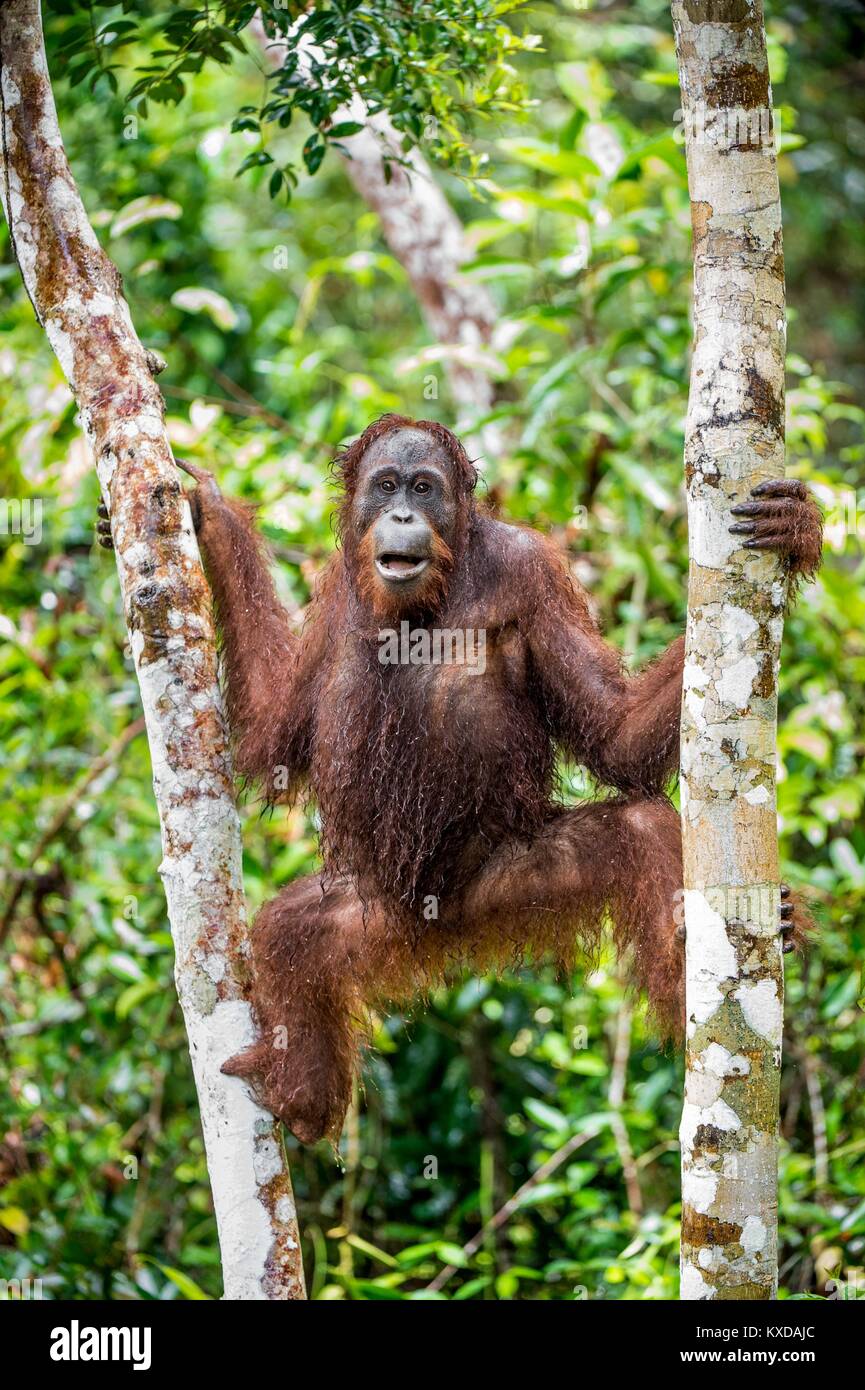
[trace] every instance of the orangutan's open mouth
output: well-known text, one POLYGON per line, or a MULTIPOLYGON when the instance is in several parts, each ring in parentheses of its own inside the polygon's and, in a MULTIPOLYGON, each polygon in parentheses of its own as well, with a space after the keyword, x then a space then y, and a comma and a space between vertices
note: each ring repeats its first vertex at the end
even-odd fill
POLYGON ((381 576, 387 580, 401 582, 419 577, 431 563, 427 557, 392 552, 388 552, 376 557, 376 566, 381 576))

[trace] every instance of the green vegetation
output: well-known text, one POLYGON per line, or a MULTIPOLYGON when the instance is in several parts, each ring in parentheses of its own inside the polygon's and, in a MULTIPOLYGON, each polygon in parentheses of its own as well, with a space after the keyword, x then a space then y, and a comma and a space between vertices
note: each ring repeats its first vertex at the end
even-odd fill
MULTIPOLYGON (((125 1299, 219 1296, 218 1250, 160 880, 158 831, 145 738, 138 736, 57 816, 70 792, 140 711, 112 562, 92 546, 97 487, 68 392, 21 286, 4 226, 0 270, 0 496, 41 502, 41 534, 0 536, 0 1278, 41 1277, 46 1297, 125 1299)), ((508 449, 488 467, 485 486, 502 513, 552 531, 568 549, 612 639, 640 664, 681 630, 687 550, 681 466, 689 352, 690 228, 669 12, 662 0, 638 0, 626 7, 413 5, 436 14, 416 62, 402 61, 413 30, 400 23, 385 38, 395 61, 374 65, 380 98, 402 132, 451 164, 440 180, 468 230, 471 270, 497 302, 495 411, 508 449), (471 62, 456 63, 475 10, 486 22, 471 62), (481 93, 490 94, 487 120, 470 117, 481 93), (459 76, 477 64, 477 93, 459 76)), ((176 453, 213 469, 225 491, 260 503, 286 601, 300 609, 333 542, 327 462, 339 444, 388 408, 454 423, 454 410, 409 283, 327 143, 328 107, 284 94, 293 119, 263 123, 263 62, 228 39, 205 63, 196 40, 179 90, 125 103, 149 62, 171 67, 181 26, 176 6, 45 5, 49 54, 67 150, 93 224, 122 273, 139 336, 169 362, 162 381, 176 453), (117 32, 125 11, 134 30, 95 59, 85 32, 117 32)), ((461 982, 409 1016, 381 1020, 363 1097, 344 1135, 341 1166, 327 1150, 290 1149, 313 1298, 666 1299, 676 1297, 681 1059, 660 1049, 636 1010, 622 1106, 611 1083, 624 991, 606 956, 569 980, 543 971, 461 982), (546 1159, 578 1135, 585 1138, 472 1256, 461 1248, 546 1159), (634 1153, 643 1211, 623 1174, 623 1131, 634 1153), (423 1291, 447 1264, 458 1268, 438 1294, 423 1291)), ((851 10, 804 2, 767 6, 781 138, 790 315, 789 472, 813 484, 830 521, 826 568, 788 621, 781 680, 780 803, 785 878, 814 899, 823 927, 808 959, 789 961, 781 1178, 781 1283, 785 1296, 826 1291, 827 1276, 854 1281, 865 1260, 862 962, 865 888, 865 687, 863 316, 865 305, 865 118, 855 102, 864 28, 851 10)), ((249 903, 316 864, 314 814, 265 814, 247 797, 243 830, 249 903)), ((229 35, 253 5, 221 5, 229 35)), ((566 775, 568 797, 587 791, 580 775, 566 775)))

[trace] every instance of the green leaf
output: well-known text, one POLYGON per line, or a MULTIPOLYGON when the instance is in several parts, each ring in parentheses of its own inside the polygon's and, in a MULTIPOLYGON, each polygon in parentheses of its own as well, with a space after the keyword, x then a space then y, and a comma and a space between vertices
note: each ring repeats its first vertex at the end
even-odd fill
POLYGON ((221 328, 227 331, 233 330, 239 322, 237 312, 224 296, 209 288, 197 286, 191 286, 177 290, 171 297, 171 303, 185 312, 193 314, 206 314, 221 328))
POLYGON ((126 204, 115 216, 111 225, 110 236, 115 239, 136 227, 161 219, 176 220, 182 216, 183 210, 177 202, 154 195, 137 198, 126 204))
POLYGON ((351 1247, 392 1268, 398 1268, 399 1263, 394 1257, 355 1234, 349 1234, 345 1239, 351 1247))
POLYGON ((14 1206, 0 1207, 0 1226, 16 1237, 22 1237, 27 1234, 30 1223, 27 1214, 22 1208, 14 1206))
POLYGON ((180 1270, 156 1260, 141 1257, 158 1268, 173 1285, 178 1288, 184 1299, 191 1301, 212 1301, 210 1296, 201 1289, 192 1278, 180 1270))
POLYGON ((565 1116, 561 1111, 550 1105, 534 1098, 527 1098, 524 1107, 526 1111, 533 1120, 544 1128, 555 1131, 564 1130, 568 1127, 568 1122, 565 1116))
POLYGON ((829 992, 824 1001, 820 1011, 821 1017, 826 1020, 834 1019, 846 1009, 858 1000, 860 992, 860 983, 859 970, 851 972, 838 982, 829 992))
POLYGON ((601 174, 597 165, 587 156, 571 151, 563 151, 536 141, 516 139, 503 139, 498 142, 499 147, 513 159, 530 167, 564 178, 580 181, 588 177, 597 177, 601 174))
POLYGON ((121 1020, 125 1019, 145 1000, 161 990, 160 982, 154 979, 146 979, 133 984, 123 991, 116 1001, 115 1008, 116 1017, 121 1020))

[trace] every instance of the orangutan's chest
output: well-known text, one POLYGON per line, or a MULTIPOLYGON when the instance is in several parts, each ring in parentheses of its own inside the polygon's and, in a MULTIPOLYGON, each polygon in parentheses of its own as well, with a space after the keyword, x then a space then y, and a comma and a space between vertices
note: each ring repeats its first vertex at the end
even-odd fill
POLYGON ((335 758, 345 773, 351 765, 358 776, 378 778, 384 768, 402 767, 404 778, 441 775, 442 757, 461 768, 455 775, 470 775, 471 765, 482 758, 487 765, 512 746, 515 718, 532 718, 525 682, 525 658, 521 642, 511 630, 470 627, 415 628, 406 623, 380 633, 376 642, 348 648, 334 667, 323 693, 324 727, 329 731, 326 745, 318 749, 331 767, 335 758))

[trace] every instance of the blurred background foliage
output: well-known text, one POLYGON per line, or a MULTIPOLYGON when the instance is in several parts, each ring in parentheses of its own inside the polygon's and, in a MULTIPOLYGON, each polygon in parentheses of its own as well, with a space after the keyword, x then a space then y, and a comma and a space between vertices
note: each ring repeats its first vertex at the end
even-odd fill
MULTIPOLYGON (((41 543, 0 536, 0 938, 0 1278, 41 1277, 45 1297, 126 1299, 219 1296, 218 1251, 184 1031, 175 996, 146 739, 127 734, 140 709, 112 561, 92 546, 97 487, 69 394, 21 287, 3 227, 0 272, 0 494, 42 500, 41 543)), ((431 68, 428 83, 471 154, 437 175, 466 226, 473 276, 494 296, 498 318, 493 351, 501 456, 486 460, 484 488, 500 512, 556 533, 614 642, 641 664, 682 628, 687 548, 681 466, 689 352, 689 211, 682 151, 674 136, 678 96, 670 18, 664 2, 562 4, 483 11, 512 33, 514 110, 465 121, 466 97, 431 68)), ((168 360, 163 383, 176 452, 214 469, 225 490, 260 503, 286 602, 299 612, 333 543, 327 463, 338 444, 387 408, 454 423, 455 413, 408 281, 330 150, 310 176, 303 150, 315 128, 301 109, 288 127, 230 130, 239 110, 263 105, 262 57, 233 46, 186 70, 182 101, 124 102, 153 58, 156 28, 177 6, 46 5, 49 54, 68 154, 95 227, 121 271, 141 339, 168 360), (270 164, 236 170, 262 148, 299 175, 293 198, 269 197, 270 164), (140 28, 95 61, 75 24, 114 33, 123 13, 140 28)), ((638 1007, 631 1018, 613 961, 605 957, 568 980, 543 971, 460 982, 408 1016, 384 1019, 339 1155, 290 1147, 313 1298, 667 1299, 676 1297, 681 1059, 658 1048, 638 1007), (475 1234, 531 1179, 498 1226, 465 1251, 475 1234)), ((788 621, 782 673, 779 795, 785 876, 817 904, 821 941, 806 960, 788 960, 781 1183, 783 1296, 855 1290, 865 1259, 865 1029, 860 1008, 865 880, 863 713, 865 677, 863 347, 865 152, 863 5, 847 0, 772 3, 767 8, 780 136, 790 310, 789 471, 813 484, 829 520, 826 568, 788 621)), ((315 820, 300 810, 266 817, 251 799, 244 808, 245 877, 252 906, 316 862, 315 820)), ((566 795, 585 793, 579 774, 566 775, 566 795)), ((495 64, 500 32, 478 61, 495 64)))

